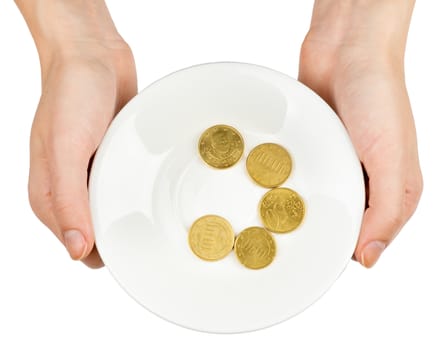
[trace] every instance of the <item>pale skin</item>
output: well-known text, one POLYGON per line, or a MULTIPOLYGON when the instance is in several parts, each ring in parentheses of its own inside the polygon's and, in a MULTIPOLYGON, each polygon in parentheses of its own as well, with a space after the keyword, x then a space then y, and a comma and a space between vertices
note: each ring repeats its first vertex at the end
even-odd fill
MULTIPOLYGON (((353 258, 367 268, 373 266, 416 209, 422 190, 422 178, 418 157, 416 133, 404 75, 404 53, 414 0, 316 0, 309 31, 302 45, 298 79, 322 96, 338 114, 347 129, 368 178, 368 197, 359 239, 353 258)), ((87 181, 89 163, 114 116, 137 92, 136 70, 131 50, 116 29, 103 0, 16 0, 34 39, 40 57, 42 76, 42 94, 32 127, 30 147, 29 197, 32 210, 66 247, 72 259, 82 261, 88 266, 94 268, 104 266, 95 248, 94 233, 89 209, 87 181)))

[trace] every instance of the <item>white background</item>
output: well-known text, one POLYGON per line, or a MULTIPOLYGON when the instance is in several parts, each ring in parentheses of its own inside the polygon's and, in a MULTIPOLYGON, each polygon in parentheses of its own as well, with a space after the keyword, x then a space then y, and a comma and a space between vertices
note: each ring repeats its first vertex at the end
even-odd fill
MULTIPOLYGON (((27 201, 28 145, 29 130, 40 92, 40 73, 37 55, 26 25, 12 1, 1 1, 0 6, 0 214, 0 349, 105 349, 109 348, 146 349, 182 348, 187 349, 299 349, 402 349, 406 348, 447 349, 447 230, 446 225, 447 135, 447 69, 447 4, 443 1, 420 1, 416 5, 409 37, 406 62, 407 82, 417 126, 425 188, 418 211, 372 270, 367 270, 352 262, 341 277, 324 297, 299 316, 268 329, 247 334, 215 335, 186 330, 160 319, 141 307, 118 286, 106 269, 89 270, 80 263, 72 262, 62 246, 33 215, 27 201)), ((309 24, 313 1, 279 0, 274 1, 208 0, 123 1, 107 1, 117 27, 133 49, 137 65, 140 89, 171 72, 195 64, 213 61, 241 61, 263 65, 297 77, 300 45, 309 24)))

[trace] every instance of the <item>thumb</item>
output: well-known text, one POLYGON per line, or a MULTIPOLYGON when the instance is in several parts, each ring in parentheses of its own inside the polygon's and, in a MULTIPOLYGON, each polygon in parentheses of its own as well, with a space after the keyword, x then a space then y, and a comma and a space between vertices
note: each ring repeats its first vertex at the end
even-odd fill
POLYGON ((386 151, 374 153, 364 161, 364 163, 369 179, 369 190, 368 207, 365 212, 359 239, 356 250, 355 255, 356 260, 366 267, 372 267, 386 248, 396 236, 405 222, 404 208, 405 192, 405 169, 398 150, 393 150, 393 147, 387 147, 388 154, 385 158, 386 151))
POLYGON ((50 154, 50 177, 52 197, 52 210, 60 232, 62 240, 72 259, 77 260, 81 260, 88 256, 93 249, 94 245, 94 237, 93 230, 89 208, 87 182, 88 172, 88 165, 91 154, 87 145, 72 135, 62 137, 53 138, 50 154))

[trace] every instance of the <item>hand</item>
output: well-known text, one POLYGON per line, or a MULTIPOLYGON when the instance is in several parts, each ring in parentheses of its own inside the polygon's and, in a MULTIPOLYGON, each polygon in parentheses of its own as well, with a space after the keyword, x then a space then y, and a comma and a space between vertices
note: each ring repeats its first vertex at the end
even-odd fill
POLYGON ((32 209, 38 217, 56 236, 65 246, 73 259, 82 261, 91 268, 104 266, 94 245, 94 234, 90 215, 87 186, 90 161, 114 116, 137 92, 135 64, 131 50, 116 30, 104 0, 68 0, 64 1, 44 0, 15 0, 26 21, 38 50, 42 73, 42 94, 32 127, 30 145, 29 197, 32 209))
MULTIPOLYGON (((322 26, 318 23, 309 32, 302 46, 300 65, 299 80, 314 90, 330 104, 344 123, 366 173, 367 184, 369 188, 367 192, 367 205, 354 258, 367 268, 373 266, 383 251, 395 237, 416 209, 422 190, 422 178, 418 157, 415 127, 404 78, 403 55, 377 42, 368 42, 369 38, 374 37, 374 28, 368 28, 369 23, 375 21, 361 20, 362 25, 366 28, 367 35, 362 38, 362 33, 347 25, 331 34, 327 31, 330 27, 327 22, 322 26)), ((364 14, 354 14, 356 9, 349 11, 351 16, 361 16, 364 14)), ((374 12, 365 11, 369 19, 374 16, 374 12)), ((399 51, 406 43, 395 43, 399 51)), ((350 19, 347 23, 356 23, 359 17, 350 19)), ((318 3, 314 11, 314 17, 318 15, 318 3)))
POLYGON ((38 217, 56 236, 65 246, 73 259, 81 259, 89 267, 99 267, 103 265, 94 245, 94 234, 90 215, 87 186, 88 170, 90 160, 102 139, 111 120, 127 101, 135 95, 137 91, 135 66, 132 54, 128 46, 123 42, 113 42, 110 48, 105 45, 79 43, 68 52, 59 52, 43 67, 42 86, 42 94, 31 131, 30 153, 29 198, 33 211, 38 217))

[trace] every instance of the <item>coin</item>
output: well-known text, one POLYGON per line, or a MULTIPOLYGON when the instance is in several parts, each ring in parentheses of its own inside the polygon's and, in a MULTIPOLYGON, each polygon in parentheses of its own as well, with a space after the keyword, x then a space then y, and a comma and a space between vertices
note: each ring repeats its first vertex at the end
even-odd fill
POLYGON ((247 158, 246 165, 248 173, 253 180, 258 184, 264 187, 271 188, 276 187, 284 183, 291 173, 292 165, 292 160, 289 154, 285 148, 275 143, 265 143, 257 146, 251 151, 247 158))
POLYGON ((234 244, 234 232, 229 222, 220 216, 214 215, 207 215, 199 218, 193 223, 189 231, 188 241, 191 249, 195 255, 204 260, 212 261, 221 259, 231 252, 234 244))
POLYGON ((212 167, 222 169, 230 167, 237 163, 243 154, 244 148, 244 143, 241 134, 233 127, 226 125, 215 125, 204 131, 199 140, 199 152, 203 160, 212 167))
POLYGON ((259 209, 262 222, 265 227, 270 231, 277 233, 286 233, 294 230, 302 223, 305 213, 305 207, 304 200, 294 191, 288 188, 276 188, 267 192, 261 199, 259 209))
POLYGON ((274 259, 276 252, 276 245, 273 236, 265 229, 261 227, 249 227, 244 230, 237 236, 234 247, 237 258, 245 267, 252 269, 260 269, 269 265, 274 259))

